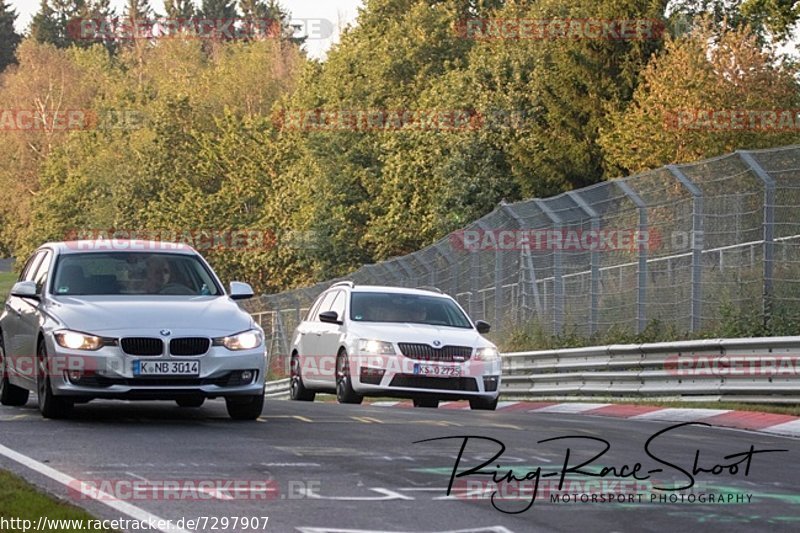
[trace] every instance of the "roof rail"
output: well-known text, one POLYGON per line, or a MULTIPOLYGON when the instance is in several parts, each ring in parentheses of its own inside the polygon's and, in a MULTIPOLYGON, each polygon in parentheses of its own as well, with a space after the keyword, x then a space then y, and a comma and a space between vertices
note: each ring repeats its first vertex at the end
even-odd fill
POLYGON ((423 290, 433 292, 435 292, 439 294, 444 294, 442 290, 436 287, 428 286, 422 286, 415 288, 418 290, 423 290))
POLYGON ((355 284, 351 281, 341 281, 335 283, 331 285, 331 288, 339 286, 349 286, 347 287, 353 288, 355 284))

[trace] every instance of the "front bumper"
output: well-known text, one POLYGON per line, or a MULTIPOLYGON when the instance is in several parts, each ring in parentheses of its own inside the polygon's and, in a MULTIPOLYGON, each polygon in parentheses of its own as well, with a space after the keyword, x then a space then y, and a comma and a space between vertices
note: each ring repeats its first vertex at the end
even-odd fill
POLYGON ((183 357, 167 355, 157 356, 137 356, 125 354, 119 346, 106 346, 94 352, 68 350, 57 345, 51 337, 48 341, 48 371, 54 395, 88 398, 151 400, 167 400, 201 396, 207 398, 263 394, 266 371, 268 363, 264 346, 249 351, 233 352, 223 347, 212 346, 206 354, 201 356, 183 357), (198 361, 200 366, 199 376, 135 376, 133 370, 135 360, 164 362, 181 361, 198 361), (242 371, 250 371, 252 375, 249 380, 242 380, 242 371))
POLYGON ((499 396, 501 381, 501 363, 499 359, 490 362, 470 360, 463 362, 431 362, 413 359, 402 356, 362 356, 350 357, 350 372, 353 389, 358 393, 364 395, 408 398, 427 397, 445 398, 451 400, 477 398, 494 399, 499 396), (442 375, 434 376, 417 374, 416 365, 433 365, 443 370, 442 375))

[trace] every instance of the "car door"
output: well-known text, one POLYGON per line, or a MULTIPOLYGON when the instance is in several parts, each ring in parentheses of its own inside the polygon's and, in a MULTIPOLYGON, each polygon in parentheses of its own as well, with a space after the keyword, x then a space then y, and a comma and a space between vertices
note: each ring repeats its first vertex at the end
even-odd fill
POLYGON ((42 312, 44 303, 43 298, 50 272, 53 253, 49 250, 43 250, 42 257, 32 274, 31 280, 35 282, 39 299, 28 298, 22 299, 23 303, 19 319, 19 327, 18 332, 21 354, 28 356, 33 360, 36 354, 38 337, 43 319, 42 312))
MULTIPOLYGON (((19 376, 30 376, 33 370, 33 364, 32 354, 26 351, 22 325, 24 313, 29 309, 29 305, 24 298, 9 295, 5 303, 5 317, 2 324, 3 328, 8 372, 13 376, 12 381, 19 376)), ((45 251, 37 251, 28 260, 17 282, 26 281, 33 281, 37 269, 45 255, 45 251)))
MULTIPOLYGON (((340 339, 344 326, 337 324, 320 322, 320 333, 319 337, 320 351, 325 354, 324 363, 320 365, 320 378, 326 385, 335 387, 336 382, 335 367, 336 358, 340 345, 340 339)), ((335 311, 340 321, 344 321, 346 307, 347 293, 342 290, 338 290, 328 311, 335 311)))
POLYGON ((338 291, 329 291, 321 296, 321 300, 313 315, 306 325, 306 330, 303 336, 302 345, 303 366, 302 371, 304 379, 314 384, 319 385, 323 383, 322 376, 326 373, 322 367, 329 364, 325 356, 324 349, 321 342, 321 337, 323 329, 323 324, 319 319, 319 314, 327 310, 329 310, 338 291))

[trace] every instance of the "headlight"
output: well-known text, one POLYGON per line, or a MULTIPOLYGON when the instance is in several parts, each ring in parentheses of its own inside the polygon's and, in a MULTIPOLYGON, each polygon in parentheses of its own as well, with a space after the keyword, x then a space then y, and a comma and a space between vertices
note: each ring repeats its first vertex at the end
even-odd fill
POLYGON ((229 350, 234 351, 251 350, 257 348, 262 344, 263 338, 261 332, 255 330, 251 330, 234 335, 213 339, 213 346, 223 346, 229 350))
POLYGON ((499 353, 497 349, 493 347, 486 347, 484 348, 478 348, 474 359, 480 361, 493 361, 499 359, 499 353))
POLYGON ((360 353, 372 355, 396 355, 396 352, 392 343, 388 342, 375 340, 361 339, 358 343, 358 349, 360 353))
POLYGON ((72 350, 76 350, 95 351, 103 347, 105 343, 103 338, 78 332, 63 330, 54 333, 55 340, 59 346, 72 350))

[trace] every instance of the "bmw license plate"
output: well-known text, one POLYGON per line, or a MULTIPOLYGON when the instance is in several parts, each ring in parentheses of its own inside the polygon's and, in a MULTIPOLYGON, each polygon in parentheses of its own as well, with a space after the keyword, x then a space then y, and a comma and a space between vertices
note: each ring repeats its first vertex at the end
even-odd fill
POLYGON ((414 374, 417 375, 435 377, 462 377, 462 368, 459 366, 446 366, 415 363, 414 366, 414 374))
POLYGON ((133 372, 134 376, 199 376, 200 372, 200 361, 147 361, 137 360, 133 362, 133 372))

